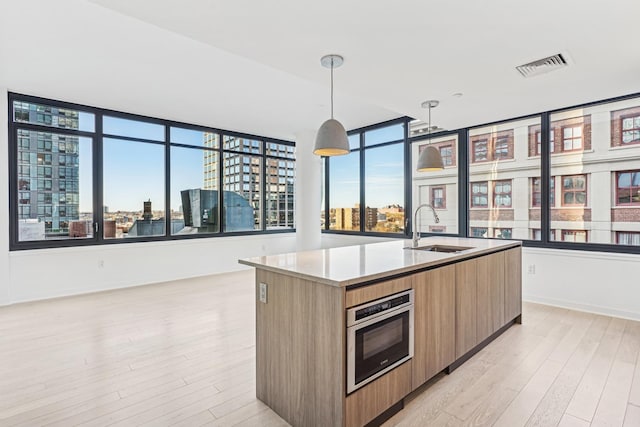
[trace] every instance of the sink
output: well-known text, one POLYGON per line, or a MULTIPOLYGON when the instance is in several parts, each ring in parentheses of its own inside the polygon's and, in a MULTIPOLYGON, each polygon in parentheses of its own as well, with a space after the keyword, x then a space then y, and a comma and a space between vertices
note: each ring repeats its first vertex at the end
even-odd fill
POLYGON ((431 245, 412 248, 413 247, 406 247, 405 249, 417 250, 433 252, 450 253, 457 253, 469 249, 473 249, 473 247, 464 247, 444 245, 439 245, 431 245))

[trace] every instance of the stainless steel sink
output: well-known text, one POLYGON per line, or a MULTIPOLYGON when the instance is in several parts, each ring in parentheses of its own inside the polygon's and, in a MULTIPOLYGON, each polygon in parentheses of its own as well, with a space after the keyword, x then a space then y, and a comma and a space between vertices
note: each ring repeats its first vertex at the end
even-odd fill
POLYGON ((473 247, 464 247, 444 245, 439 245, 431 245, 412 248, 413 247, 406 247, 405 249, 417 250, 434 252, 451 253, 457 253, 469 249, 473 249, 473 247))

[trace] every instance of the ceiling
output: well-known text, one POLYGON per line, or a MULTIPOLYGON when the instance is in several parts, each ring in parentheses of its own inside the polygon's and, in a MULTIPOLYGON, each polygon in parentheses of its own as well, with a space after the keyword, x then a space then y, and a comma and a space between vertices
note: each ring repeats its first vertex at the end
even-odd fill
POLYGON ((440 99, 440 106, 432 112, 434 124, 449 129, 490 122, 640 91, 640 55, 635 47, 640 37, 640 3, 629 0, 599 2, 543 0, 526 2, 510 0, 336 1, 274 0, 270 1, 154 0, 35 0, 5 4, 0 19, 0 85, 10 90, 140 114, 293 140, 299 132, 314 130, 329 116, 329 71, 319 65, 320 57, 331 52, 343 55, 346 63, 335 71, 335 115, 348 130, 401 116, 426 119, 427 113, 420 105, 426 99, 440 99), (561 52, 569 61, 568 68, 525 79, 515 70, 515 66, 561 52))

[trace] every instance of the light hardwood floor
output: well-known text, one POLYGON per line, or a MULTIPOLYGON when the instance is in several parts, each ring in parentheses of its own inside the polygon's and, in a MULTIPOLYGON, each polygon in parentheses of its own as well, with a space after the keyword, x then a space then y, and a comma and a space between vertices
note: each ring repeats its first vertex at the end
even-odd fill
MULTIPOLYGON (((0 426, 107 426, 170 426, 287 426, 285 422, 255 398, 255 325, 253 271, 234 273, 0 308, 0 426)), ((516 325, 450 375, 441 375, 409 397, 406 407, 384 426, 602 426, 640 426, 640 323, 533 304, 523 304, 523 325, 516 325)))

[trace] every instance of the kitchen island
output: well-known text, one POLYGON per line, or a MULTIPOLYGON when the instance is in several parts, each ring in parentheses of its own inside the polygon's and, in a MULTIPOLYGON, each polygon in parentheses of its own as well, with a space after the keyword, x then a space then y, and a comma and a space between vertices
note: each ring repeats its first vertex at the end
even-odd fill
POLYGON ((403 398, 443 370, 448 371, 459 365, 514 323, 521 322, 521 249, 518 241, 432 237, 420 240, 420 249, 410 249, 411 241, 403 240, 251 258, 239 262, 256 268, 256 396, 293 426, 360 426, 377 423, 402 407, 403 398), (374 301, 390 300, 409 293, 413 299, 410 335, 412 354, 390 370, 363 382, 354 390, 347 378, 353 367, 348 367, 347 313, 355 307, 367 307, 374 301))

